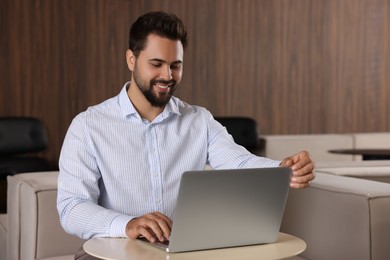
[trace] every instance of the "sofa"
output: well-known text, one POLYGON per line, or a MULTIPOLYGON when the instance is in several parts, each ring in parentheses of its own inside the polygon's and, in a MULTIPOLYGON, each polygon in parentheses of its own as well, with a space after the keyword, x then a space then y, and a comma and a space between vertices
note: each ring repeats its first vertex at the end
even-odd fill
POLYGON ((57 186, 57 182, 58 172, 55 171, 51 172, 43 172, 19 174, 7 177, 8 184, 7 205, 7 214, 0 214, 0 260, 30 260, 34 259, 61 260, 74 259, 74 253, 82 246, 83 240, 65 233, 60 224, 56 208, 57 186))
POLYGON ((301 150, 305 150, 310 151, 313 159, 317 162, 328 162, 351 161, 362 161, 362 155, 356 155, 338 154, 330 153, 329 150, 338 149, 362 149, 367 148, 386 149, 390 148, 390 132, 372 132, 370 133, 357 133, 335 134, 314 134, 292 135, 264 135, 260 136, 261 154, 267 157, 280 160, 301 150))

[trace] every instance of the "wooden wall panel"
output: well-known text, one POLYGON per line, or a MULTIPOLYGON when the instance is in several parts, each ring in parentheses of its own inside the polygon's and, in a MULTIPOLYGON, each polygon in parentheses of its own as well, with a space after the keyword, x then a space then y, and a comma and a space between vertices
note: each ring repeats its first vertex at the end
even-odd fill
POLYGON ((258 122, 262 133, 273 134, 336 133, 382 131, 390 131, 390 88, 390 0, 317 0, 121 0, 1 0, 0 5, 0 51, 2 55, 0 63, 0 116, 29 115, 41 118, 48 128, 50 147, 45 154, 55 164, 68 126, 75 115, 86 108, 118 93, 122 85, 129 77, 124 55, 127 48, 129 26, 139 15, 152 10, 162 10, 175 13, 184 20, 189 32, 190 41, 185 55, 184 78, 176 95, 189 103, 205 106, 214 114, 220 116, 238 115, 254 117, 258 122))
POLYGON ((2 57, 0 75, 1 80, 0 101, 0 116, 34 116, 43 120, 47 128, 49 136, 49 148, 45 155, 56 165, 63 139, 70 123, 75 115, 89 106, 116 94, 119 90, 123 82, 129 78, 124 58, 127 47, 130 18, 127 11, 130 3, 126 1, 62 0, 7 0, 1 2, 1 49, 2 57))
POLYGON ((390 127, 388 98, 389 68, 389 1, 309 1, 254 1, 241 0, 189 1, 138 1, 138 9, 131 10, 131 16, 135 17, 150 10, 163 10, 176 13, 185 21, 191 37, 190 44, 186 53, 184 78, 178 96, 189 102, 205 106, 216 115, 237 115, 252 116, 258 120, 263 133, 284 134, 339 132, 389 131, 390 127))

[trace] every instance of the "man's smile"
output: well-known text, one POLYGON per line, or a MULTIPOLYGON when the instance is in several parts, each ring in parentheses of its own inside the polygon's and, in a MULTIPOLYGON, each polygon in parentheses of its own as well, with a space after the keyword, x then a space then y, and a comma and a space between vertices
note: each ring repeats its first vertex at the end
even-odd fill
POLYGON ((152 82, 152 84, 155 90, 156 91, 162 93, 160 92, 166 93, 170 91, 172 87, 173 89, 177 81, 171 80, 169 81, 156 81, 152 82))
POLYGON ((170 89, 170 85, 161 84, 158 83, 156 84, 155 85, 159 91, 160 92, 168 92, 170 89))

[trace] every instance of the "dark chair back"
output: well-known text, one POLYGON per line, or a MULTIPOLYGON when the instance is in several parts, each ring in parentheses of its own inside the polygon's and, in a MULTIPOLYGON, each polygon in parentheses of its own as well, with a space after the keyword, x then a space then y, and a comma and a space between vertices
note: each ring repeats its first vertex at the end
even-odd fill
POLYGON ((258 146, 259 134, 257 125, 256 121, 252 118, 246 117, 214 117, 219 122, 224 126, 225 126, 229 134, 231 134, 233 138, 236 143, 245 147, 250 151, 257 148, 258 146))
POLYGON ((46 131, 42 122, 38 119, 30 117, 0 117, 0 185, 1 189, 0 194, 0 213, 4 213, 6 210, 6 176, 26 172, 49 171, 51 168, 49 162, 44 158, 28 153, 33 153, 42 151, 46 149, 48 144, 46 131))
POLYGON ((45 129, 41 121, 35 118, 29 117, 7 117, 3 118, 0 118, 0 156, 9 156, 17 154, 21 154, 25 153, 41 151, 47 148, 47 137, 45 129))

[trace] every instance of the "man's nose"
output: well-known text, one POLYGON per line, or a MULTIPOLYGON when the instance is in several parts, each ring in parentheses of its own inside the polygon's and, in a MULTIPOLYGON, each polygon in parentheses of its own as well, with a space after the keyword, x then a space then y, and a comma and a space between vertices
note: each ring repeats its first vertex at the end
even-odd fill
POLYGON ((172 70, 169 65, 165 66, 164 66, 162 70, 161 77, 166 80, 171 80, 173 78, 172 74, 172 70))

